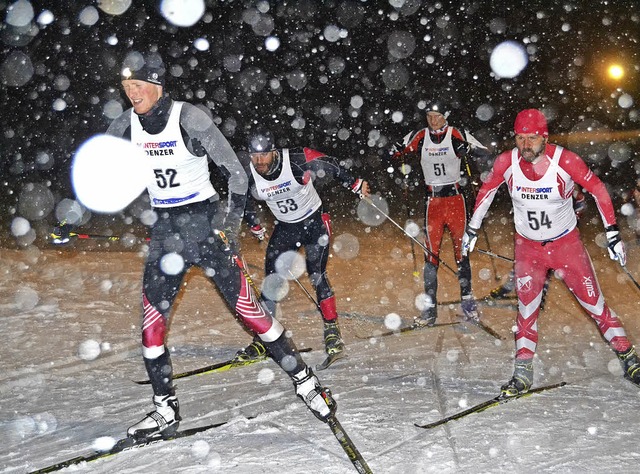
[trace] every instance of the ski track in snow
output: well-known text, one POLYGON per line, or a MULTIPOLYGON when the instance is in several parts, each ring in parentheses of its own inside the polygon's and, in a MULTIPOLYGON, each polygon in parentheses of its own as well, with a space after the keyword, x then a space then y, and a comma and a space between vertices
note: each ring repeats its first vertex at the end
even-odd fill
MULTIPOLYGON (((358 236, 361 245, 357 259, 344 260, 334 253, 329 266, 330 278, 336 292, 348 357, 318 375, 337 398, 339 420, 375 473, 592 472, 636 472, 640 456, 636 440, 640 391, 622 378, 619 364, 594 327, 560 282, 554 278, 539 324, 540 338, 535 367, 535 386, 565 380, 569 385, 487 410, 430 430, 415 429, 413 422, 431 422, 495 396, 512 371, 514 347, 510 336, 516 315, 510 308, 482 306, 483 320, 506 339, 499 342, 473 325, 447 326, 382 338, 358 339, 354 336, 384 330, 385 315, 396 312, 407 325, 417 313, 413 305, 422 283, 413 280, 411 258, 398 258, 397 249, 410 256, 410 245, 387 224, 363 233, 338 221, 335 235, 347 231, 358 236)), ((97 437, 123 437, 127 427, 151 409, 151 389, 131 381, 146 378, 139 347, 139 295, 143 259, 135 252, 84 250, 80 241, 74 249, 0 250, 0 287, 5 298, 0 305, 0 329, 5 337, 0 353, 3 368, 0 378, 0 429, 5 436, 0 452, 0 473, 23 473, 88 452, 97 437), (82 344, 92 339, 101 345, 97 358, 80 358, 82 344)), ((232 423, 194 436, 143 448, 88 464, 68 468, 62 472, 177 473, 223 472, 242 473, 347 473, 356 472, 327 426, 315 419, 295 396, 291 381, 272 361, 177 381, 184 428, 231 419, 232 423)), ((206 280, 197 271, 188 276, 186 290, 180 296, 171 325, 169 343, 176 373, 225 359, 250 341, 206 280)), ((583 232, 606 298, 622 320, 632 342, 640 343, 640 294, 594 241, 599 226, 590 226, 583 232)), ((321 320, 312 302, 293 284, 281 304, 282 320, 299 346, 315 348, 302 357, 312 366, 323 360, 321 320)), ((478 279, 480 269, 492 269, 490 258, 476 253, 472 257, 475 296, 485 295, 496 284, 492 276, 485 281, 478 279)), ((261 282, 262 248, 248 238, 242 245, 256 281, 261 282)), ((454 276, 440 269, 439 299, 453 300, 460 291, 454 276)), ((458 307, 451 305, 438 308, 439 322, 453 321, 458 307)), ((640 277, 638 248, 630 247, 628 269, 640 277)), ((512 244, 498 238, 493 248, 510 257, 512 244)), ((450 243, 445 239, 442 258, 451 262, 450 243)), ((500 274, 508 274, 508 263, 495 261, 500 274)))

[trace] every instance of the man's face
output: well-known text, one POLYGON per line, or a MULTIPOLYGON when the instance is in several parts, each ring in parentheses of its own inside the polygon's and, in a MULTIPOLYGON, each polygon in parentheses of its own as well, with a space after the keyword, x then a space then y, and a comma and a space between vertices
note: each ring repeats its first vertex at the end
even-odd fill
POLYGON ((136 114, 143 115, 149 112, 156 103, 162 97, 162 87, 145 81, 137 80, 123 80, 122 85, 125 93, 132 105, 136 114))
POLYGON ((515 137, 515 142, 521 156, 528 162, 533 162, 544 153, 547 141, 547 138, 541 135, 535 134, 517 134, 515 137))
POLYGON ((445 119, 444 115, 439 112, 435 111, 429 111, 427 114, 427 121, 428 125, 431 130, 438 130, 444 127, 446 123, 446 119, 445 119))
POLYGON ((267 175, 269 170, 270 170, 275 158, 276 150, 270 150, 272 151, 261 153, 251 153, 251 161, 254 167, 259 174, 263 176, 267 175))

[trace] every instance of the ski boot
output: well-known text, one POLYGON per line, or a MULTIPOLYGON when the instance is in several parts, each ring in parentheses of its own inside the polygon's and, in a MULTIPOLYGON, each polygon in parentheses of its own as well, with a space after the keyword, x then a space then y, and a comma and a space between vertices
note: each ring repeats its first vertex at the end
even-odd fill
POLYGON ((463 312, 464 319, 468 321, 478 322, 480 318, 477 307, 477 304, 472 295, 466 295, 462 297, 461 308, 463 312))
POLYGON ((343 352, 344 348, 344 343, 341 336, 340 330, 338 326, 337 322, 332 322, 324 321, 324 334, 325 350, 328 355, 336 354, 343 352))
POLYGON ((432 327, 435 325, 437 317, 437 313, 435 305, 428 307, 422 311, 420 316, 414 318, 413 324, 418 327, 432 327))
POLYGON ((155 411, 150 412, 142 420, 128 428, 127 432, 127 436, 135 439, 140 439, 158 437, 169 437, 176 433, 181 419, 179 412, 179 403, 175 395, 166 395, 160 396, 154 395, 153 402, 156 407, 155 411))
POLYGON ((243 362, 261 359, 266 357, 266 349, 264 345, 259 337, 255 337, 251 344, 237 352, 233 359, 233 362, 243 362))
POLYGON ((622 352, 615 351, 618 357, 622 364, 625 378, 630 381, 636 385, 640 386, 640 362, 638 359, 637 354, 633 346, 626 351, 622 352))
POLYGON ((292 376, 296 393, 299 398, 301 398, 313 414, 321 421, 326 422, 336 411, 337 405, 330 392, 327 388, 323 388, 310 368, 306 367, 301 371, 292 376))
POLYGON ((529 391, 533 381, 533 361, 528 359, 526 360, 516 360, 514 373, 511 379, 501 387, 501 398, 507 398, 523 394, 529 391))
POLYGON ((501 285, 491 290, 489 294, 489 297, 493 299, 502 299, 506 297, 507 295, 513 291, 513 289, 509 288, 505 285, 501 285))

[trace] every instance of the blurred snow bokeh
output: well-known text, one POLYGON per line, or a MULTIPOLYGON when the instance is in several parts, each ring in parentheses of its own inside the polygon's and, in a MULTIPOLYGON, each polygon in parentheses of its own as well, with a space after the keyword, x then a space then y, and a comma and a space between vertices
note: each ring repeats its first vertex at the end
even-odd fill
MULTIPOLYGON (((312 2, 206 2, 202 0, 51 2, 20 0, 0 3, 3 24, 0 87, 3 104, 0 156, 2 243, 0 264, 3 343, 0 430, 7 435, 0 464, 26 473, 81 448, 107 449, 128 425, 148 410, 150 392, 133 386, 126 374, 143 374, 139 351, 138 304, 146 228, 158 219, 137 179, 145 174, 124 146, 104 140, 87 154, 87 168, 73 189, 72 156, 85 154, 84 144, 130 106, 120 90, 119 67, 129 50, 159 50, 168 66, 167 93, 205 108, 235 149, 241 149, 249 122, 265 122, 283 146, 310 146, 349 162, 353 172, 371 182, 374 207, 339 188, 324 191, 324 204, 335 220, 334 238, 319 241, 332 253, 330 276, 337 289, 342 322, 349 358, 322 377, 339 399, 339 414, 376 472, 418 472, 426 466, 449 472, 538 471, 606 472, 612 468, 633 473, 638 464, 632 426, 639 421, 631 407, 638 390, 622 380, 619 363, 561 287, 553 288, 540 324, 558 326, 543 329, 535 383, 564 379, 572 383, 561 393, 537 396, 427 434, 416 433, 411 423, 435 419, 493 395, 510 373, 513 348, 471 328, 429 330, 412 336, 357 340, 353 334, 401 328, 431 302, 413 273, 424 261, 411 253, 411 240, 387 218, 395 219, 408 236, 420 239, 424 194, 419 163, 389 160, 392 145, 425 126, 424 109, 435 100, 452 107, 451 124, 468 129, 492 149, 489 156, 474 156, 484 178, 497 151, 510 148, 513 118, 520 108, 541 107, 549 121, 552 138, 582 156, 611 192, 629 245, 629 270, 637 275, 634 239, 639 230, 636 206, 630 195, 638 176, 638 4, 598 1, 585 8, 578 4, 433 3, 415 0, 312 2), (50 248, 45 240, 56 222, 65 222, 91 233, 120 236, 118 242, 74 240, 70 249, 50 248), (626 75, 618 80, 605 75, 610 58, 625 66, 626 75), (114 345, 96 340, 97 334, 108 334, 114 345)), ((107 472, 210 470, 274 471, 323 466, 335 473, 353 470, 329 432, 306 412, 278 368, 256 367, 179 384, 186 425, 260 414, 260 421, 233 424, 184 444, 162 445, 95 466, 107 472)), ((176 367, 196 366, 231 356, 249 341, 214 293, 202 295, 199 277, 191 275, 171 335, 176 367)), ((264 249, 247 247, 263 292, 282 305, 289 334, 316 350, 309 355, 312 362, 323 355, 318 311, 294 282, 307 283, 303 254, 287 255, 276 275, 261 279, 264 249)), ((583 225, 604 287, 637 343, 637 295, 624 273, 613 271, 594 204, 583 225)), ((494 251, 510 256, 513 218, 499 209, 487 221, 494 251)), ((494 286, 495 268, 486 257, 472 256, 475 294, 482 296, 494 286)), ((182 241, 168 238, 162 270, 169 276, 183 271, 182 241)), ((513 332, 513 311, 491 307, 484 319, 507 337, 513 332)), ((439 290, 456 299, 459 285, 441 271, 439 290)), ((457 308, 439 307, 439 318, 446 320, 457 308)), ((191 231, 201 234, 208 227, 194 218, 191 231)), ((511 265, 495 263, 504 278, 511 265)))
POLYGON ((72 181, 75 193, 81 203, 88 208, 97 212, 112 213, 120 211, 126 207, 145 190, 150 179, 149 175, 151 165, 144 152, 128 140, 118 138, 105 135, 96 135, 84 143, 76 152, 72 167, 72 181))

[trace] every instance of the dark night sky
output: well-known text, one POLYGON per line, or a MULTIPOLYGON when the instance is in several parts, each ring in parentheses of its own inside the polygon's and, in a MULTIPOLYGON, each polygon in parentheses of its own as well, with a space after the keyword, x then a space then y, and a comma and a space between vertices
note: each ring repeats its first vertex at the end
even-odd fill
MULTIPOLYGON (((155 1, 136 2, 123 15, 110 15, 96 8, 100 19, 91 27, 78 21, 81 10, 100 2, 82 1, 32 2, 36 19, 45 6, 55 15, 52 24, 17 29, 4 23, 8 6, 14 2, 0 1, 2 19, 0 118, 3 132, 0 153, 2 180, 0 208, 4 231, 23 183, 44 181, 57 195, 69 197, 68 170, 73 151, 88 137, 106 129, 110 121, 104 114, 105 104, 114 99, 127 106, 119 88, 119 67, 127 51, 157 48, 171 70, 166 87, 174 98, 207 106, 234 147, 242 147, 246 128, 255 120, 272 128, 284 146, 311 146, 341 158, 354 158, 364 174, 379 174, 393 185, 384 171, 391 143, 424 124, 420 101, 440 101, 453 110, 450 123, 472 130, 477 138, 506 147, 515 114, 524 107, 544 107, 551 117, 551 133, 570 133, 591 123, 617 132, 628 131, 632 137, 639 127, 640 11, 635 1, 513 2, 326 1, 269 2, 241 1, 208 1, 205 15, 191 28, 172 27, 161 15, 155 1), (528 48, 529 64, 515 79, 493 78, 489 62, 491 50, 505 40, 521 41, 528 48), (20 87, 6 83, 15 54, 29 56, 35 73, 20 87), (626 65, 627 75, 618 84, 605 77, 604 68, 614 60, 626 65), (282 44, 275 52, 265 50, 265 36, 276 35, 282 44), (625 92, 634 99, 633 107, 621 108, 617 100, 625 92), (205 52, 195 49, 194 40, 205 37, 211 45, 205 52), (494 109, 490 118, 478 119, 480 106, 494 109), (362 97, 362 107, 354 109, 350 104, 354 96, 362 97), (393 39, 408 38, 410 42, 393 49, 393 39), (403 121, 394 123, 392 113, 402 111, 403 121), (339 28, 345 33, 339 40, 329 38, 339 28), (56 111, 53 103, 62 99, 67 107, 56 111), (304 119, 304 128, 291 127, 304 119), (306 82, 301 86, 301 72, 306 82)), ((637 137, 626 142, 637 159, 638 141, 637 137)), ((589 149, 576 142, 577 152, 589 154, 589 149)))

